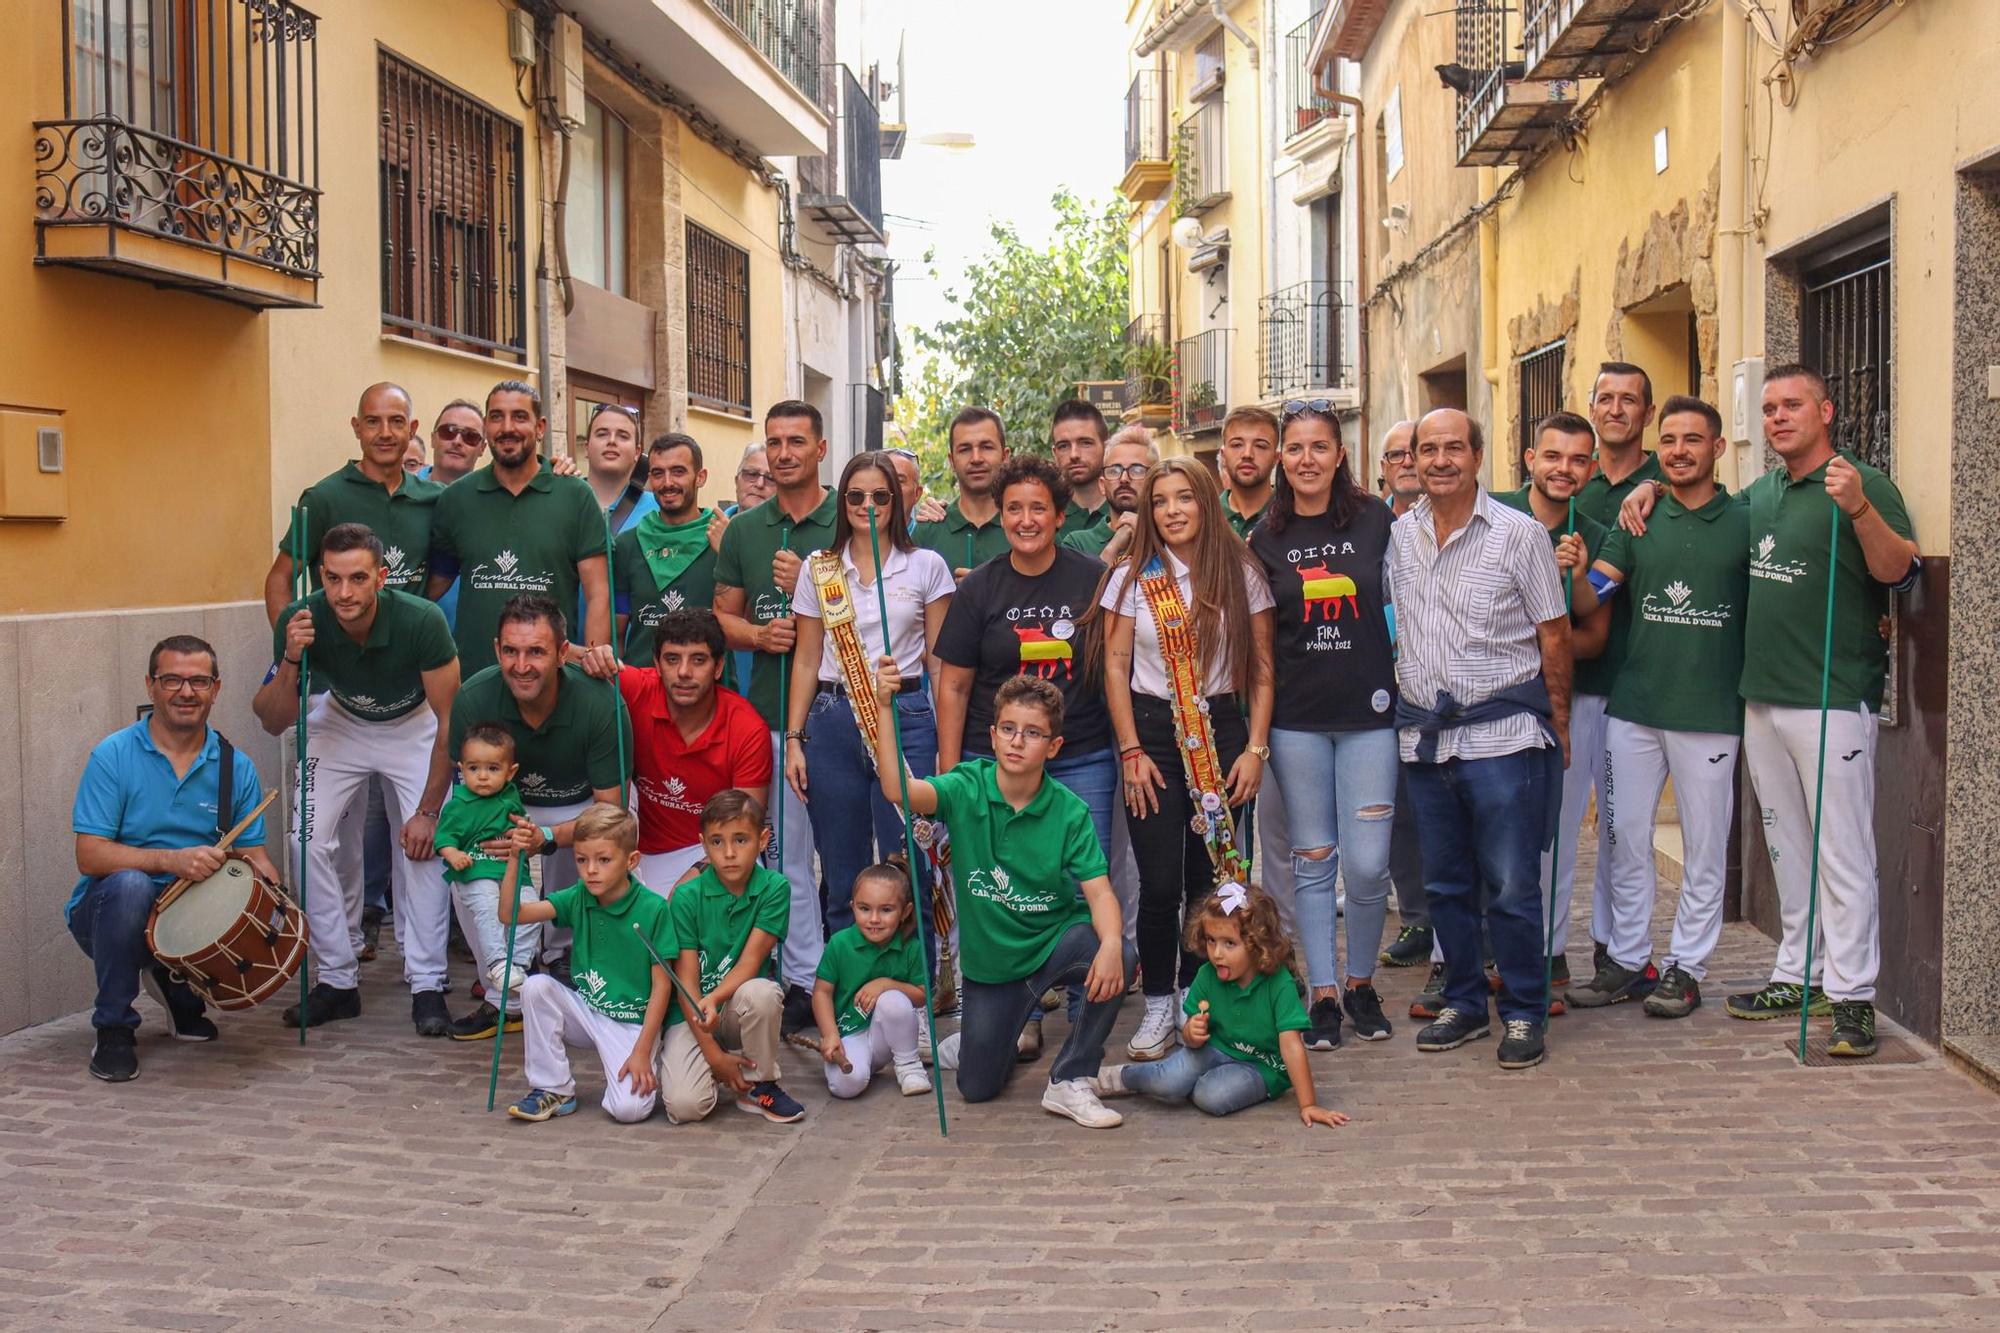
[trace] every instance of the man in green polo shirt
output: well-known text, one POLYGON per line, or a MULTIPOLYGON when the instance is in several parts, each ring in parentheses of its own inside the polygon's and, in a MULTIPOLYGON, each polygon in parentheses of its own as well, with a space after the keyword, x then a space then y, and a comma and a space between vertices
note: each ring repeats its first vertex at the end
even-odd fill
POLYGON ((717 554, 728 520, 699 504, 699 493, 707 478, 700 444, 686 434, 670 433, 654 439, 646 454, 645 483, 658 505, 614 538, 614 608, 622 662, 643 667, 653 663, 654 632, 663 617, 676 610, 713 606, 717 554))
POLYGON ((1051 432, 1051 457, 1071 486, 1071 498, 1066 505, 1059 538, 1091 529, 1108 517, 1109 505, 1103 480, 1108 430, 1102 414, 1096 406, 1080 399, 1066 399, 1054 408, 1051 432))
POLYGON ((997 500, 992 489, 1000 465, 1008 455, 1004 425, 990 408, 970 405, 956 414, 949 427, 949 461, 959 493, 937 519, 919 519, 913 535, 917 544, 942 556, 960 580, 972 569, 1009 549, 1000 521, 997 500))
MULTIPOLYGON (((1235 409, 1224 420, 1219 463, 1225 486, 1222 504, 1231 527, 1239 537, 1246 537, 1267 509, 1274 491, 1273 479, 1281 430, 1277 417, 1261 407, 1248 406, 1235 409)), ((1327 400, 1313 400, 1328 409, 1327 400)))
MULTIPOLYGON (((361 524, 331 527, 319 547, 322 590, 284 609, 274 629, 274 672, 254 697, 253 710, 268 734, 279 735, 299 719, 302 668, 324 690, 307 717, 309 777, 296 807, 308 830, 330 831, 375 778, 381 778, 390 821, 403 831, 392 865, 398 932, 417 1033, 441 1037, 450 1023, 443 997, 450 898, 433 847, 436 821, 448 788, 450 766, 442 722, 451 713, 459 682, 455 648, 441 611, 420 596, 384 587, 387 571, 381 540, 361 524)), ((284 1019, 305 1027, 359 1015, 358 966, 363 889, 361 877, 339 872, 333 838, 308 836, 306 847, 310 941, 317 986, 284 1019)))
POLYGON ((537 452, 547 426, 538 392, 522 381, 502 381, 488 394, 486 426, 493 462, 449 488, 437 503, 426 594, 435 600, 459 579, 459 603, 454 627, 462 668, 468 676, 493 664, 493 633, 502 607, 517 593, 550 595, 561 607, 576 607, 580 588, 586 609, 586 623, 579 628, 587 647, 611 642, 612 623, 606 568, 606 522, 588 483, 579 478, 558 476, 537 452))

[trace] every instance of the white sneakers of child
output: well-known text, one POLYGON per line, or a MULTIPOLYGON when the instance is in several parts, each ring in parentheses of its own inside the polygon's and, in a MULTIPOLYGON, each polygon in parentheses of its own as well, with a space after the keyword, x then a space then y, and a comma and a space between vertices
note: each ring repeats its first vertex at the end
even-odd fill
POLYGON ((947 1035, 936 1043, 933 1062, 939 1070, 950 1071, 957 1070, 959 1063, 960 1035, 957 1031, 947 1035))
POLYGON ((1145 1000, 1145 1010, 1139 1029, 1128 1043, 1127 1054, 1131 1060, 1144 1062, 1159 1060, 1168 1054, 1176 1040, 1175 996, 1149 996, 1145 1000))
POLYGON ((932 1083, 921 1062, 917 1060, 913 1060, 906 1064, 898 1062, 895 1066, 895 1073, 901 1094, 905 1096, 917 1096, 932 1092, 932 1083))
POLYGON ((1122 1124, 1123 1115, 1102 1105, 1092 1087, 1089 1078, 1049 1082, 1041 1101, 1043 1109, 1053 1114, 1064 1116, 1087 1128, 1111 1128, 1122 1124))

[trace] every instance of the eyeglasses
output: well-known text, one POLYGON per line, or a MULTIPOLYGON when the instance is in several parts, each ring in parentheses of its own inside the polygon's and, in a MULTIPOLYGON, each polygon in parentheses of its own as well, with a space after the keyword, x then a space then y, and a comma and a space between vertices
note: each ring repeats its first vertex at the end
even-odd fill
POLYGON ((170 694, 177 694, 184 688, 190 689, 197 693, 206 693, 217 685, 218 677, 211 675, 199 675, 185 676, 166 674, 153 677, 154 682, 163 690, 170 694))
POLYGON ((1294 416, 1309 412, 1316 414, 1331 415, 1335 413, 1335 406, 1331 400, 1326 398, 1317 398, 1309 400, 1287 400, 1282 407, 1283 416, 1288 419, 1294 416))
POLYGON ((844 498, 847 505, 854 508, 869 506, 886 509, 891 505, 892 493, 885 489, 867 490, 851 489, 845 492, 844 498))
POLYGON ((469 445, 477 446, 484 443, 484 436, 478 428, 467 427, 454 424, 440 424, 435 427, 433 434, 436 439, 447 442, 462 440, 469 445))
POLYGON ((1386 450, 1382 455, 1382 460, 1387 463, 1398 464, 1407 463, 1413 459, 1413 452, 1407 448, 1386 450))
POLYGON ((1103 475, 1114 481, 1130 478, 1135 479, 1142 478, 1151 465, 1133 463, 1120 465, 1108 465, 1103 468, 1103 475))
POLYGON ((1039 743, 1051 739, 1050 733, 1039 728, 1018 726, 1010 722, 995 724, 994 731, 1002 738, 1010 741, 1018 739, 1030 744, 1039 743))
POLYGON ((921 462, 916 453, 910 449, 899 447, 890 447, 880 451, 890 457, 903 459, 915 463, 921 462))
POLYGON ((771 484, 774 480, 773 474, 767 471, 747 469, 741 469, 736 475, 739 479, 748 480, 758 484, 771 484))

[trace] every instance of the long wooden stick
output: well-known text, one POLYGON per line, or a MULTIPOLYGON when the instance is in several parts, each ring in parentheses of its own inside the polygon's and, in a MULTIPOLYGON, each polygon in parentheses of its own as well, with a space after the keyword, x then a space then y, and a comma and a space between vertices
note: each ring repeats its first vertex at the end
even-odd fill
MULTIPOLYGON (((215 844, 219 850, 227 851, 233 844, 263 813, 277 797, 278 789, 273 787, 253 809, 215 844)), ((162 910, 178 898, 192 885, 192 881, 183 878, 175 880, 160 896, 155 905, 155 912, 162 910)))

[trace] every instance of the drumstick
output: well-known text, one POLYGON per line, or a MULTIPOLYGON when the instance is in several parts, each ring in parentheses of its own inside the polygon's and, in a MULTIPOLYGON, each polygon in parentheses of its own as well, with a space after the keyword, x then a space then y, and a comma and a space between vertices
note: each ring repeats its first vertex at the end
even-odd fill
POLYGON ((690 1022, 696 1021, 701 1013, 700 1000, 694 997, 678 977, 673 968, 657 951, 640 923, 634 922, 632 927, 653 959, 665 972, 682 1005, 684 1017, 690 1022))
MULTIPOLYGON (((273 788, 245 817, 219 839, 215 846, 226 852, 233 844, 276 798, 278 789, 273 788)), ((155 905, 155 911, 166 908, 190 887, 193 881, 180 877, 161 894, 155 905)))

